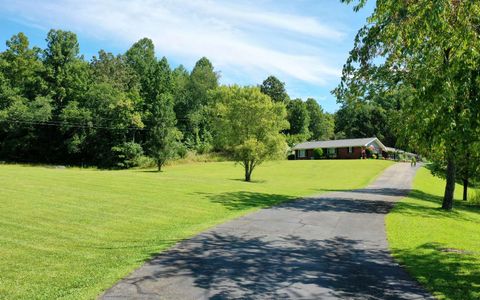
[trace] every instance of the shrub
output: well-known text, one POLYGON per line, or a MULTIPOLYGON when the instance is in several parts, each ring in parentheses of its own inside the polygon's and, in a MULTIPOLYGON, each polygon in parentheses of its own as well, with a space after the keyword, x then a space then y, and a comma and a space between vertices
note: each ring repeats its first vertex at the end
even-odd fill
POLYGON ((140 144, 132 142, 125 142, 121 144, 111 148, 114 158, 114 167, 121 168, 129 168, 137 166, 140 158, 143 154, 143 150, 140 144))
POLYGON ((184 158, 186 157, 188 153, 188 149, 187 148, 183 143, 179 143, 177 150, 177 154, 179 158, 184 158))
POLYGON ((474 205, 479 206, 480 206, 480 187, 479 189, 475 189, 471 194, 468 200, 468 202, 474 205))
POLYGON ((371 155, 372 159, 377 159, 377 154, 373 154, 371 155))
POLYGON ((295 160, 295 154, 291 153, 293 154, 289 154, 287 157, 288 160, 295 160))
POLYGON ((320 148, 315 148, 313 151, 313 155, 314 159, 321 159, 323 155, 323 150, 320 148))

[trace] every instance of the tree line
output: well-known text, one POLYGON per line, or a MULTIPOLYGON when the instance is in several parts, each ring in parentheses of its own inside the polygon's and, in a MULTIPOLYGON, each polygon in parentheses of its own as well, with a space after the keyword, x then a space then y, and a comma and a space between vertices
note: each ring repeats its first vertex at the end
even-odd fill
MULTIPOLYGON (((143 158, 147 157, 153 160, 159 169, 170 159, 183 156, 189 151, 204 153, 215 151, 229 154, 233 151, 232 144, 226 144, 225 129, 218 129, 222 99, 218 95, 223 95, 234 105, 236 96, 246 93, 260 101, 264 101, 257 93, 268 97, 269 101, 284 107, 286 114, 282 115, 286 123, 275 127, 290 145, 308 139, 328 139, 334 136, 334 116, 323 111, 315 99, 290 99, 283 82, 272 75, 257 87, 219 86, 219 74, 209 60, 204 57, 198 60, 190 72, 181 65, 173 69, 165 57, 157 58, 153 42, 149 38, 144 38, 133 44, 124 54, 117 55, 101 50, 88 62, 80 53, 77 37, 72 31, 50 30, 46 38, 46 48, 30 47, 28 37, 21 32, 13 36, 6 42, 7 49, 0 53, 0 160, 80 165, 93 165, 105 168, 128 168, 140 164, 143 158)), ((244 126, 254 127, 263 122, 257 118, 244 126)), ((263 149, 272 152, 276 149, 263 149)))

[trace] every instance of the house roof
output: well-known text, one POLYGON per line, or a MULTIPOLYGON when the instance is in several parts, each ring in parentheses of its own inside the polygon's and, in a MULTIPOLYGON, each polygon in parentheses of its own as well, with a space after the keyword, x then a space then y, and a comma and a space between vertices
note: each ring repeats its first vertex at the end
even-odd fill
POLYGON ((387 152, 401 152, 402 150, 391 147, 385 147, 387 152))
POLYGON ((375 136, 370 138, 348 139, 331 140, 325 141, 315 141, 305 142, 298 144, 293 147, 293 150, 307 149, 324 148, 332 148, 353 147, 366 146, 375 140, 382 149, 387 149, 375 136))

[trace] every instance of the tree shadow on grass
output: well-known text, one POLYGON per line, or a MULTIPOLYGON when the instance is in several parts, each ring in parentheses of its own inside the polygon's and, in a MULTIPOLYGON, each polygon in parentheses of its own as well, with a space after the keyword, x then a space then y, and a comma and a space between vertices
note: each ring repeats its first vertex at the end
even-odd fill
POLYGON ((363 213, 386 214, 393 206, 395 202, 389 201, 383 201, 380 196, 379 199, 372 198, 371 200, 354 198, 349 194, 348 196, 334 194, 330 195, 324 195, 320 197, 312 197, 300 199, 296 197, 286 195, 251 192, 228 192, 219 194, 197 193, 207 197, 214 203, 222 204, 227 208, 231 210, 243 210, 251 208, 264 208, 274 206, 270 209, 285 209, 293 211, 308 212, 327 212, 332 211, 336 212, 359 213, 363 213))
POLYGON ((145 297, 159 297, 163 295, 169 295, 174 298, 247 299, 258 299, 317 298, 328 297, 366 299, 414 299, 418 299, 428 295, 412 281, 408 275, 391 260, 388 251, 372 248, 366 248, 361 242, 343 237, 336 237, 324 240, 306 239, 292 235, 284 236, 273 241, 256 236, 209 232, 196 237, 179 247, 166 252, 149 262, 145 268, 139 270, 126 279, 120 287, 109 290, 103 299, 122 294, 123 290, 132 291, 145 297))
POLYGON ((246 179, 235 178, 231 178, 228 180, 234 181, 246 183, 248 184, 253 183, 264 183, 268 181, 265 180, 257 180, 253 179, 250 181, 248 182, 244 180, 246 179))
POLYGON ((408 271, 417 278, 425 286, 431 290, 441 292, 448 299, 460 299, 464 300, 473 299, 480 299, 480 253, 475 255, 458 253, 446 252, 446 248, 442 244, 436 243, 426 243, 416 248, 404 250, 394 250, 393 252, 396 259, 402 264, 406 266, 408 271))
POLYGON ((416 189, 411 191, 408 197, 421 202, 418 204, 404 201, 397 204, 395 208, 395 212, 401 214, 415 216, 420 216, 428 218, 449 218, 460 219, 468 221, 471 221, 475 219, 470 218, 461 212, 467 211, 480 214, 480 208, 466 204, 461 201, 455 201, 453 210, 449 211, 444 210, 441 208, 443 197, 441 196, 430 194, 416 189), (431 205, 435 203, 435 207, 431 205), (423 201, 426 204, 422 204, 423 201))
POLYGON ((246 210, 252 208, 263 208, 268 207, 282 203, 287 201, 291 201, 296 198, 286 195, 264 193, 252 192, 241 191, 239 192, 229 192, 218 194, 212 194, 200 192, 195 193, 198 195, 206 196, 211 202, 221 204, 227 208, 231 210, 246 210))

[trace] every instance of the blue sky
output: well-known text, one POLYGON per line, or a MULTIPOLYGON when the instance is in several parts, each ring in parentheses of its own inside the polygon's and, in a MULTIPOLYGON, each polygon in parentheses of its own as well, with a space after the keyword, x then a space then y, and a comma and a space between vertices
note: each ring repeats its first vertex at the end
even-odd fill
MULTIPOLYGON (((28 35, 32 45, 45 47, 45 37, 50 28, 74 31, 78 36, 82 53, 88 60, 101 49, 117 54, 125 52, 134 42, 143 37, 150 37, 155 43, 157 57, 166 56, 173 67, 181 63, 190 70, 200 57, 205 56, 210 59, 221 76, 221 83, 229 84, 255 85, 261 83, 270 73, 286 83, 288 93, 294 98, 315 98, 327 111, 332 112, 339 108, 330 92, 339 82, 342 67, 353 44, 354 36, 373 9, 374 1, 358 13, 354 13, 351 5, 342 4, 339 0, 308 0, 282 1, 278 0, 234 1, 206 0, 138 0, 134 1, 120 0, 60 0, 56 1, 34 0, 0 0, 0 39, 4 41, 20 31, 28 35)), ((6 48, 3 42, 0 47, 1 52, 6 48)))

